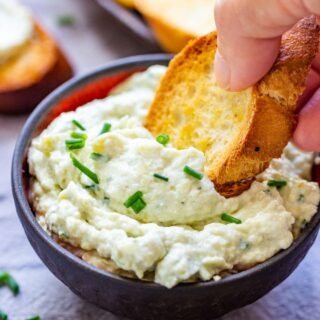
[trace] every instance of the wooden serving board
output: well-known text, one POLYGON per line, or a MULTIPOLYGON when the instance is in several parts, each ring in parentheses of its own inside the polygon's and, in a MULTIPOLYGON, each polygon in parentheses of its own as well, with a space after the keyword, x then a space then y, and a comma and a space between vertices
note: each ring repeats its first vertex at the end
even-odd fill
POLYGON ((120 28, 141 43, 145 47, 148 52, 162 52, 152 32, 145 22, 141 16, 137 11, 128 9, 122 6, 113 0, 96 0, 100 6, 104 9, 109 16, 118 26, 120 28))

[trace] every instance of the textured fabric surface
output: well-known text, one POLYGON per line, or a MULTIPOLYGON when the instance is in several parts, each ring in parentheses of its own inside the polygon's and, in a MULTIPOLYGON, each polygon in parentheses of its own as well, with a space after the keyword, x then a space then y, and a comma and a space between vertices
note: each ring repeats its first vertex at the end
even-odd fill
MULTIPOLYGON (((9 270, 21 285, 21 294, 14 298, 8 288, 0 288, 0 309, 8 311, 10 320, 23 320, 31 315, 38 314, 45 320, 118 320, 120 319, 84 301, 75 295, 50 273, 33 251, 26 238, 16 214, 11 194, 10 181, 10 173, 11 159, 16 137, 26 118, 25 116, 15 117, 0 116, 0 166, 1 170, 0 179, 0 270, 9 270)), ((72 59, 79 74, 118 57, 144 53, 144 49, 113 26, 93 0, 25 0, 24 2, 32 7, 35 13, 44 24, 59 40, 66 52, 72 59), (71 13, 75 20, 75 25, 71 27, 62 27, 57 25, 57 16, 71 13)), ((296 271, 283 283, 263 298, 251 305, 224 316, 222 320, 315 320, 320 318, 320 275, 319 271, 320 261, 319 251, 320 247, 319 237, 312 249, 296 271)))

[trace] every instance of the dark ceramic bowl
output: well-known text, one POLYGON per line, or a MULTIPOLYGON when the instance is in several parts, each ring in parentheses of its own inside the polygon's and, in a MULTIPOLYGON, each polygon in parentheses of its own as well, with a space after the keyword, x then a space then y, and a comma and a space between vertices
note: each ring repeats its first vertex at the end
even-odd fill
POLYGON ((37 107, 26 123, 18 139, 13 159, 12 172, 12 188, 17 211, 26 234, 35 251, 50 270, 76 294, 93 303, 118 315, 141 320, 147 319, 151 320, 172 319, 179 320, 212 319, 235 309, 253 302, 263 296, 290 275, 302 260, 315 240, 319 228, 320 216, 319 211, 315 216, 299 238, 289 249, 281 252, 267 261, 248 270, 227 277, 217 282, 211 281, 192 284, 180 284, 170 290, 157 284, 127 279, 98 269, 86 263, 63 248, 47 235, 37 222, 27 197, 28 187, 28 170, 26 162, 26 156, 31 139, 47 126, 50 121, 64 111, 71 110, 91 100, 104 97, 112 87, 136 71, 145 70, 149 65, 158 64, 166 65, 171 57, 167 55, 146 55, 119 60, 77 79, 70 81, 54 92, 37 107))

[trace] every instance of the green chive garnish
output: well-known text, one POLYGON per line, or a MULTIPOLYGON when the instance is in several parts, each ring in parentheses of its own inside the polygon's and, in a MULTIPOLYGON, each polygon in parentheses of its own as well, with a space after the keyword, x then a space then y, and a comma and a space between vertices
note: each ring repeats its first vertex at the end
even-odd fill
POLYGON ((36 315, 37 316, 33 316, 26 319, 27 320, 41 320, 40 316, 36 315))
POLYGON ((152 175, 156 178, 160 179, 164 181, 169 181, 169 178, 160 174, 156 173, 155 173, 152 175))
POLYGON ((249 248, 250 246, 250 245, 246 240, 240 239, 239 247, 241 250, 245 250, 249 248))
POLYGON ((7 312, 6 314, 4 311, 0 310, 0 320, 7 320, 8 318, 7 312))
POLYGON ((234 217, 225 213, 224 212, 221 216, 221 218, 222 220, 230 223, 241 224, 242 222, 241 220, 234 217))
POLYGON ((110 123, 104 123, 102 128, 100 132, 100 135, 105 133, 109 132, 112 126, 110 123))
POLYGON ((197 171, 186 165, 183 170, 185 173, 199 180, 201 180, 203 178, 203 174, 197 171))
POLYGON ((81 130, 84 131, 86 131, 86 128, 78 121, 74 119, 73 121, 72 119, 72 123, 81 130))
POLYGON ((137 215, 140 211, 142 211, 146 206, 146 204, 142 198, 138 198, 131 206, 131 207, 137 215))
POLYGON ((269 180, 267 184, 270 187, 276 187, 278 190, 287 185, 287 181, 283 180, 269 180))
POLYGON ((131 207, 137 215, 140 211, 141 211, 146 207, 146 203, 145 202, 142 198, 143 194, 141 191, 137 191, 132 195, 124 202, 124 206, 127 208, 131 207))
POLYGON ((57 17, 57 22, 59 26, 64 26, 62 27, 69 26, 67 27, 72 26, 75 24, 75 18, 71 15, 62 15, 57 17))
POLYGON ((68 150, 74 150, 83 148, 85 145, 85 140, 83 139, 67 139, 66 141, 65 139, 65 144, 68 150))
POLYGON ((168 134, 163 133, 156 137, 156 141, 161 144, 164 145, 165 145, 169 142, 170 138, 168 134))
POLYGON ((70 157, 74 166, 77 168, 84 174, 94 182, 97 184, 99 184, 99 179, 97 175, 97 174, 92 171, 78 160, 76 156, 74 154, 70 153, 70 157))
POLYGON ((93 185, 84 185, 83 187, 88 190, 94 192, 98 192, 100 189, 99 185, 95 184, 91 184, 93 185))
POLYGON ((101 159, 102 157, 103 159, 103 155, 98 153, 94 153, 94 152, 90 154, 90 158, 95 161, 97 161, 101 159))
POLYGON ((87 139, 87 135, 86 133, 76 132, 72 132, 71 135, 71 137, 77 139, 81 139, 85 140, 87 139))
POLYGON ((308 223, 306 219, 303 219, 301 223, 301 228, 302 230, 305 229, 308 223))
POLYGON ((101 161, 106 162, 110 160, 110 159, 108 155, 104 155, 99 153, 97 153, 94 152, 90 154, 90 158, 95 161, 101 161))
POLYGON ((127 208, 131 207, 135 201, 136 202, 139 198, 142 198, 143 194, 141 191, 138 191, 136 192, 132 195, 124 202, 124 206, 127 208))
POLYGON ((8 286, 14 295, 16 295, 19 293, 20 289, 18 284, 14 278, 7 272, 0 272, 0 285, 4 285, 8 286))

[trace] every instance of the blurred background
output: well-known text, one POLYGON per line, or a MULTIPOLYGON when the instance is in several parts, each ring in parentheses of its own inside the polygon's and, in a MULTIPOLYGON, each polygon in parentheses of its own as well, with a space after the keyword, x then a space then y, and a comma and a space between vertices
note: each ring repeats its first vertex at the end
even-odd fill
MULTIPOLYGON (((128 7, 122 6, 112 0, 21 0, 23 4, 32 10, 33 14, 40 23, 56 40, 74 69, 74 73, 78 75, 118 58, 133 55, 164 51, 177 52, 193 37, 215 29, 213 18, 213 0, 168 0, 164 1, 150 0, 136 0, 137 12, 131 8, 132 4, 130 0, 122 0, 128 7), (154 9, 159 15, 158 19, 150 19, 154 9), (167 6, 170 2, 175 6, 167 6), (147 25, 147 20, 151 28, 147 25)), ((48 271, 33 251, 28 243, 16 214, 10 190, 10 172, 11 158, 17 136, 28 115, 5 115, 0 113, 0 166, 1 170, 0 181, 0 270, 7 270, 18 280, 22 292, 15 298, 7 288, 0 288, 0 308, 6 311, 12 320, 23 320, 32 315, 37 315, 46 320, 103 320, 114 320, 118 318, 82 300, 75 295, 48 271)), ((252 305, 232 313, 222 318, 224 320, 256 320, 319 319, 320 276, 318 271, 320 263, 319 251, 320 244, 319 238, 307 257, 293 275, 269 294, 252 305)))

